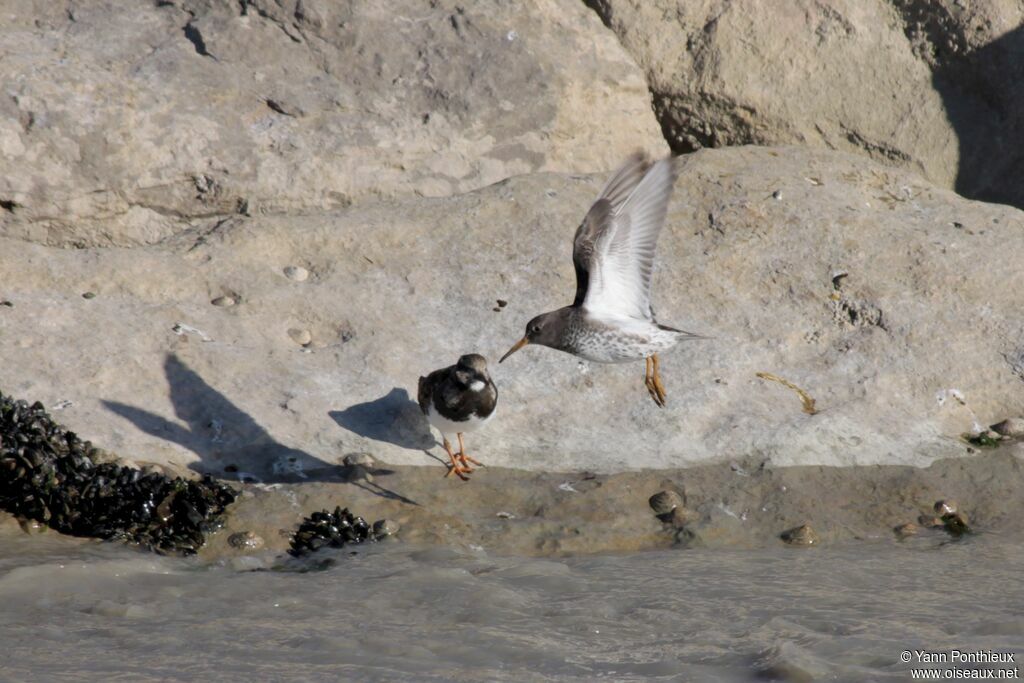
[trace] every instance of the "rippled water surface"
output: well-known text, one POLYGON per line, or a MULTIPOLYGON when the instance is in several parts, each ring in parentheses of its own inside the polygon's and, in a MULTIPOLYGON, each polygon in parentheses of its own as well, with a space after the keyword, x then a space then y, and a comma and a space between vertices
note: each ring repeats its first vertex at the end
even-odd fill
POLYGON ((906 680, 911 666, 898 661, 902 649, 988 649, 1024 652, 1024 539, 980 535, 955 543, 918 540, 910 544, 875 542, 809 549, 715 550, 700 549, 564 559, 498 558, 481 552, 410 548, 394 542, 332 555, 337 563, 321 572, 250 571, 140 553, 109 544, 75 544, 49 534, 0 540, 0 677, 4 680, 217 681, 340 680, 422 681, 841 680, 906 680))

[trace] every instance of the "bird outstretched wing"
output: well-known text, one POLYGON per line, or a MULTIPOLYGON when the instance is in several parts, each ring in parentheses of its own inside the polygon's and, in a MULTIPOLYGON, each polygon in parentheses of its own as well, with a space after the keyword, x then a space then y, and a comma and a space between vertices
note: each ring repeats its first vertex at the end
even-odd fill
POLYGON ((593 315, 621 318, 651 319, 650 288, 657 240, 664 222, 668 204, 678 172, 675 160, 669 157, 652 164, 643 155, 634 155, 614 174, 578 229, 574 243, 574 263, 577 275, 577 292, 576 303, 593 315))
POLYGON ((646 153, 639 151, 632 154, 623 165, 618 168, 604 186, 574 235, 573 259, 577 283, 576 295, 572 305, 579 306, 584 302, 589 286, 589 277, 597 241, 610 224, 611 217, 622 205, 641 181, 652 163, 646 153))

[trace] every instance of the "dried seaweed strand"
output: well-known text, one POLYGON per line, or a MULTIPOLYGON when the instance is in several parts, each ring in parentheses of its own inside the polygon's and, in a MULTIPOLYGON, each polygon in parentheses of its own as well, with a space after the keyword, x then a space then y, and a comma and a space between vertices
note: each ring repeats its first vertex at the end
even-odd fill
POLYGON ((802 403, 802 408, 803 412, 809 415, 815 415, 818 411, 815 407, 815 400, 805 391, 796 385, 789 381, 770 373, 764 372, 759 372, 755 375, 762 379, 776 382, 786 387, 795 391, 798 395, 802 403))

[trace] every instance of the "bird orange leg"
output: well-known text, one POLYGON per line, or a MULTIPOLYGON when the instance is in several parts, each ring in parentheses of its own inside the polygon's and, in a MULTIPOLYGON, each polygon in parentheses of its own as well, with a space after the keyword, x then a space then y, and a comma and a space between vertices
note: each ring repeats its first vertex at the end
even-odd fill
POLYGON ((470 479, 465 475, 473 470, 459 463, 456 455, 452 450, 451 445, 447 438, 442 435, 443 439, 443 445, 450 459, 448 466, 448 470, 445 477, 454 474, 464 481, 468 481, 470 479))
POLYGON ((660 407, 666 406, 666 393, 658 372, 659 366, 659 361, 656 354, 653 354, 646 359, 646 369, 645 384, 652 399, 660 407))
POLYGON ((659 359, 656 353, 652 355, 653 367, 653 380, 661 401, 663 408, 666 404, 667 393, 661 380, 659 370, 659 359))
POLYGON ((457 433, 457 436, 459 444, 459 452, 457 456, 460 460, 463 466, 469 471, 474 471, 468 467, 467 461, 482 466, 483 463, 467 455, 465 452, 462 433, 457 433))

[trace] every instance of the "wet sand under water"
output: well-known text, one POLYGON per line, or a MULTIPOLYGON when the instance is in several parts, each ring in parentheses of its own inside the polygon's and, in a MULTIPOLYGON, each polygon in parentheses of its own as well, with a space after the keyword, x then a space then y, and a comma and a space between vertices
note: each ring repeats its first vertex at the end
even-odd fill
MULTIPOLYGON (((992 650, 1024 656, 1024 535, 976 534, 954 541, 934 536, 901 542, 847 541, 813 549, 777 545, 756 549, 695 548, 557 558, 498 555, 483 551, 388 542, 320 552, 310 559, 289 561, 291 569, 308 569, 331 560, 323 571, 241 571, 237 561, 208 562, 147 554, 114 544, 70 539, 49 534, 33 537, 7 529, 0 538, 0 640, 4 645, 2 679, 14 681, 128 680, 133 681, 643 681, 876 681, 909 679, 910 665, 898 661, 901 650, 992 650)), ((251 568, 273 566, 280 561, 268 553, 245 558, 251 568)))

